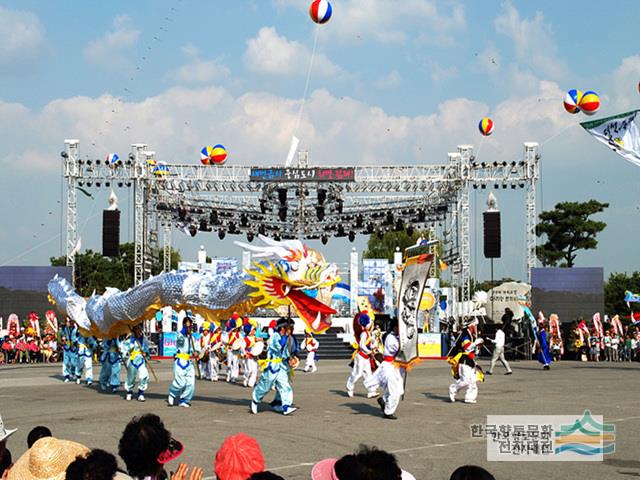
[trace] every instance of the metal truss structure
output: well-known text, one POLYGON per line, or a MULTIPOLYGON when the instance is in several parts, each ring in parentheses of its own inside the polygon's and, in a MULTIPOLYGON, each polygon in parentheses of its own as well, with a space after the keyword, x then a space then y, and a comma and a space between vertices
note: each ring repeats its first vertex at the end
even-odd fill
POLYGON ((77 239, 77 215, 76 188, 134 186, 135 284, 150 276, 151 251, 158 246, 159 230, 163 231, 163 267, 168 271, 170 264, 172 227, 176 227, 191 234, 216 231, 219 237, 242 234, 250 241, 259 233, 278 239, 320 239, 324 244, 332 237, 348 237, 352 242, 357 235, 383 235, 385 231, 405 229, 427 229, 430 235, 443 239, 443 260, 451 265, 454 283, 460 290, 458 301, 464 302, 470 299, 471 254, 470 249, 470 188, 497 186, 526 189, 525 213, 526 219, 526 264, 529 277, 531 268, 535 266, 536 183, 539 175, 538 143, 525 143, 522 160, 510 162, 476 162, 471 144, 459 146, 456 152, 448 154, 448 163, 406 166, 369 166, 339 167, 332 169, 348 176, 326 181, 314 176, 319 167, 309 167, 306 151, 299 154, 297 167, 291 169, 276 167, 216 166, 189 164, 170 165, 162 172, 156 168, 155 154, 144 144, 134 144, 128 157, 118 166, 109 165, 103 160, 80 159, 78 140, 65 140, 66 149, 62 154, 67 187, 66 208, 66 238, 67 264, 74 268, 74 249, 77 239), (287 174, 276 180, 262 177, 255 172, 287 174))

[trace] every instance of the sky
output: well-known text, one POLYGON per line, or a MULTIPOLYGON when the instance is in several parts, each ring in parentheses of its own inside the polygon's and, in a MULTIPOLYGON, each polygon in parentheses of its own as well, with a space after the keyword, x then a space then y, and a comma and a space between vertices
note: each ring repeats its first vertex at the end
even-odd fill
MULTIPOLYGON (((223 143, 229 151, 228 165, 283 166, 294 130, 313 165, 359 165, 444 163, 457 145, 473 143, 478 161, 510 161, 522 158, 524 141, 540 142, 542 180, 538 189, 538 209, 550 209, 559 201, 583 201, 593 198, 611 205, 598 218, 609 225, 598 237, 599 249, 578 254, 577 266, 603 266, 606 273, 638 270, 640 255, 635 243, 640 234, 639 169, 592 140, 578 124, 588 117, 565 113, 561 101, 569 88, 598 91, 602 104, 596 118, 637 108, 640 61, 635 34, 640 2, 620 0, 604 14, 601 1, 530 1, 461 2, 453 0, 334 0, 332 21, 318 28, 308 17, 309 0, 210 1, 174 0, 89 2, 53 0, 0 1, 0 189, 4 203, 0 233, 0 265, 47 265, 49 257, 62 254, 62 183, 60 154, 66 138, 79 138, 81 157, 102 158, 112 151, 126 156, 132 143, 145 143, 168 163, 197 163, 202 145, 223 143), (477 130, 478 120, 488 114, 495 122, 495 134, 484 139, 477 130), (316 49, 301 121, 296 127, 315 39, 316 49)), ((503 258, 495 263, 495 277, 525 278, 524 191, 496 192, 503 217, 503 258)), ((101 210, 107 206, 107 189, 95 190, 95 200, 79 195, 79 229, 85 249, 101 250, 101 210)), ((175 243, 186 259, 194 259, 200 244, 212 255, 240 255, 229 235, 221 242, 214 233, 191 238, 174 231, 175 243)), ((472 266, 477 279, 489 278, 489 262, 481 257, 481 215, 487 193, 472 191, 475 214, 472 223, 472 266)), ((360 236, 353 245, 345 239, 333 239, 322 249, 331 261, 346 262, 352 246, 362 251, 367 239, 360 236)), ((132 241, 131 194, 127 188, 117 190, 123 214, 121 241, 132 241)))

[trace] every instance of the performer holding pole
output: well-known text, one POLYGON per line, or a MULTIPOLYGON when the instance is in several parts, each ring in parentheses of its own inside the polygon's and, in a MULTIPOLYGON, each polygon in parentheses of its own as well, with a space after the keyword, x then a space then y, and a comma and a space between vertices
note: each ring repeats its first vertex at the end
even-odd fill
POLYGON ((465 320, 464 329, 449 354, 448 358, 448 362, 451 366, 451 372, 453 377, 456 381, 449 386, 449 397, 451 402, 455 402, 457 392, 466 388, 465 403, 475 404, 478 392, 477 381, 484 381, 484 375, 481 369, 475 361, 475 351, 478 345, 482 345, 484 342, 482 338, 476 338, 478 320, 475 318, 465 320))
POLYGON ((64 378, 64 382, 67 383, 74 380, 77 372, 78 352, 77 345, 78 329, 74 321, 67 317, 65 321, 65 325, 61 330, 61 340, 63 343, 63 357, 62 370, 64 378))
MULTIPOLYGON (((370 329, 371 322, 366 310, 358 313, 354 319, 354 331, 358 343, 357 348, 354 354, 352 372, 347 382, 346 387, 347 393, 349 397, 353 397, 356 383, 361 377, 366 384, 367 379, 372 375, 372 364, 373 354, 371 346, 372 344, 370 329)), ((367 397, 371 398, 378 397, 377 388, 368 389, 367 397)))
POLYGON ((99 378, 100 389, 104 391, 111 391, 111 393, 116 393, 120 383, 121 359, 120 351, 121 347, 119 340, 116 338, 111 339, 104 339, 102 342, 102 352, 100 359, 102 365, 99 378))
POLYGON ((193 339, 191 334, 192 320, 190 317, 186 317, 183 322, 182 330, 177 334, 177 351, 175 358, 173 371, 174 377, 168 395, 168 405, 173 406, 177 398, 180 407, 189 407, 195 391, 195 381, 197 362, 197 350, 195 350, 193 339))
POLYGON ((141 402, 145 402, 144 392, 147 390, 149 381, 149 372, 147 366, 146 357, 149 357, 149 347, 148 342, 143 332, 142 324, 138 324, 133 327, 132 332, 122 344, 122 353, 127 369, 127 376, 125 381, 126 399, 128 401, 132 400, 134 387, 137 381, 138 387, 137 400, 141 402))
POLYGON ((276 330, 269 339, 267 349, 267 358, 264 363, 262 374, 252 393, 251 413, 257 414, 259 404, 267 393, 275 386, 277 399, 282 403, 273 408, 287 416, 298 409, 293 406, 293 390, 290 383, 290 367, 295 364, 296 357, 291 356, 292 343, 287 332, 292 320, 285 318, 280 318, 276 325, 276 330))
POLYGON ((77 373, 76 383, 80 385, 83 372, 88 386, 92 385, 93 381, 93 358, 94 352, 97 348, 97 342, 95 338, 91 336, 86 337, 79 333, 78 338, 78 350, 77 373))

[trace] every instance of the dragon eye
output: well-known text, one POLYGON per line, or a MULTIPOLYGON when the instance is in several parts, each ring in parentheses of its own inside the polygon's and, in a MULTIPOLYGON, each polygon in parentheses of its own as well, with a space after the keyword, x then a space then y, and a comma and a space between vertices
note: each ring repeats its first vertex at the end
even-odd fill
POLYGON ((295 261, 293 261, 289 263, 289 265, 292 271, 298 271, 299 267, 299 262, 295 261))
POLYGON ((291 289, 291 286, 287 284, 284 284, 282 287, 283 295, 286 296, 288 295, 291 289))

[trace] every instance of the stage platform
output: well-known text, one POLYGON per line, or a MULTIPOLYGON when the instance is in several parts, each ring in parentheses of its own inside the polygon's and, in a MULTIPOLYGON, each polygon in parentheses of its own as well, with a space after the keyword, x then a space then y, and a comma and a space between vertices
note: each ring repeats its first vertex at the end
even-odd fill
POLYGON ((212 478, 214 453, 226 436, 241 431, 257 437, 263 448, 268 468, 288 479, 309 479, 311 464, 323 458, 336 457, 354 451, 360 443, 377 446, 395 453, 402 466, 421 480, 447 480, 455 467, 468 463, 481 465, 493 472, 497 479, 530 478, 596 480, 640 477, 640 459, 637 446, 640 441, 640 413, 638 409, 638 383, 640 363, 627 364, 560 362, 547 372, 536 362, 512 362, 514 375, 504 376, 502 366, 482 385, 476 406, 449 402, 447 389, 451 380, 448 365, 443 361, 426 361, 409 374, 406 395, 397 412, 399 420, 382 420, 376 401, 365 398, 363 386, 358 384, 355 398, 348 398, 343 388, 350 371, 344 360, 328 360, 319 362, 319 371, 313 374, 295 373, 295 403, 301 409, 288 418, 273 412, 264 404, 258 416, 248 414, 250 390, 237 385, 199 381, 192 409, 168 407, 165 401, 171 376, 171 361, 154 362, 161 383, 151 383, 147 403, 125 402, 122 394, 115 396, 99 392, 97 388, 62 383, 59 365, 0 366, 0 411, 7 427, 20 429, 7 444, 16 459, 26 450, 26 435, 34 425, 46 425, 60 438, 74 439, 90 447, 99 447, 115 453, 121 432, 132 416, 150 412, 159 413, 174 436, 184 442, 186 451, 181 460, 204 467, 206 477, 212 478), (486 440, 470 438, 470 424, 485 423, 487 414, 580 414, 586 409, 603 416, 606 423, 615 423, 617 431, 616 453, 599 463, 486 462, 486 440))

